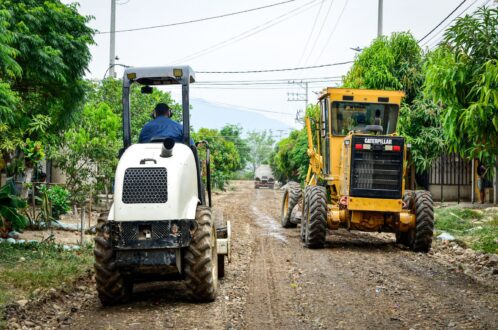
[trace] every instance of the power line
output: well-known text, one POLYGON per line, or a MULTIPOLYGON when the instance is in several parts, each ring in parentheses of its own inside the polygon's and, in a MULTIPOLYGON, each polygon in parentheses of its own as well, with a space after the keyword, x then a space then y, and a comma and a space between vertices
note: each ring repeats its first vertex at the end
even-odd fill
POLYGON ((328 36, 323 48, 322 49, 319 55, 315 60, 315 63, 320 60, 320 59, 327 47, 341 19, 343 15, 345 10, 348 3, 348 0, 345 0, 344 6, 343 7, 333 28, 328 36))
POLYGON ((196 73, 213 74, 232 74, 251 73, 255 73, 276 72, 291 71, 311 69, 327 67, 343 65, 350 64, 354 62, 355 61, 346 61, 342 62, 339 62, 327 64, 299 67, 288 68, 276 69, 255 70, 237 71, 196 71, 196 73))
MULTIPOLYGON (((197 19, 179 22, 167 24, 158 25, 143 27, 117 30, 114 32, 119 33, 137 31, 169 27, 188 24, 195 23, 227 17, 251 12, 255 11, 269 8, 282 5, 293 2, 297 1, 299 0, 289 0, 285 1, 268 5, 249 9, 230 13, 224 14, 208 17, 197 19)), ((102 32, 98 32, 95 34, 107 34, 112 33, 109 31, 102 32)))
MULTIPOLYGON (((268 82, 263 81, 259 82, 259 81, 235 82, 225 82, 221 81, 215 82, 198 82, 194 85, 207 86, 243 86, 266 85, 291 85, 296 83, 296 80, 291 80, 287 81, 266 81, 268 82)), ((319 83, 333 81, 341 81, 341 78, 334 78, 332 79, 328 79, 306 80, 298 80, 299 83, 319 83)))
POLYGON ((310 51, 303 64, 307 64, 309 60, 312 55, 315 48, 322 32, 333 5, 334 1, 332 0, 329 6, 326 14, 323 21, 316 38, 315 39, 312 46, 310 51))
POLYGON ((196 99, 197 102, 214 104, 215 105, 219 105, 225 107, 230 107, 235 108, 235 110, 245 111, 249 111, 267 113, 277 114, 282 115, 293 116, 295 115, 284 112, 281 112, 263 109, 254 108, 236 105, 225 103, 220 102, 208 101, 201 99, 196 99))
MULTIPOLYGON (((428 39, 421 45, 422 47, 427 45, 434 39, 442 33, 446 31, 446 30, 456 19, 460 17, 468 11, 471 7, 475 5, 475 3, 479 0, 475 0, 461 12, 458 15, 445 25, 444 25, 442 29, 433 35, 428 39)), ((444 37, 443 35, 441 38, 437 39, 437 40, 434 46, 437 46, 444 37)), ((482 3, 484 6, 494 0, 486 0, 482 3)))
POLYGON ((196 84, 219 83, 240 83, 263 82, 286 82, 296 80, 307 81, 311 82, 315 80, 335 79, 339 79, 342 78, 342 74, 337 76, 314 77, 304 78, 290 78, 268 79, 264 79, 242 80, 218 80, 204 81, 200 81, 196 82, 196 84))
MULTIPOLYGON (((301 65, 303 59, 305 55, 308 48, 309 42, 311 41, 313 34, 315 30, 316 24, 317 23, 321 13, 321 10, 325 1, 326 0, 322 0, 320 6, 318 10, 309 35, 307 39, 304 48, 303 46, 303 51, 299 60, 297 64, 298 66, 301 65)), ((331 0, 331 2, 332 4, 334 0, 331 0)), ((327 16, 328 15, 326 15, 325 20, 327 16)))
POLYGON ((420 39, 419 38, 418 43, 422 42, 425 39, 432 33, 441 25, 454 13, 468 0, 464 0, 452 11, 439 23, 431 30, 425 35, 420 39))
POLYGON ((305 4, 276 17, 261 24, 223 41, 210 46, 182 58, 172 61, 174 63, 191 60, 207 54, 225 47, 231 44, 241 41, 270 28, 309 9, 316 5, 316 0, 311 0, 305 4))

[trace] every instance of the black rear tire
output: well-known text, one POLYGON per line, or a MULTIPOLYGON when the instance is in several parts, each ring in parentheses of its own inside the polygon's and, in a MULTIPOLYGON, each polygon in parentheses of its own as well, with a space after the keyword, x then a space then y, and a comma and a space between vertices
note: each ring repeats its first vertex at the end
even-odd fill
POLYGON ((434 227, 434 218, 433 201, 430 192, 426 191, 415 191, 414 204, 416 216, 416 225, 412 247, 414 251, 427 253, 430 250, 432 243, 434 227))
POLYGON ((102 305, 109 306, 127 302, 131 296, 133 287, 133 283, 121 274, 115 263, 115 252, 112 246, 110 236, 109 230, 106 224, 108 216, 108 212, 104 212, 99 215, 96 232, 94 251, 95 261, 94 265, 97 291, 102 305))
POLYGON ((194 233, 190 245, 186 249, 183 258, 183 269, 186 285, 193 299, 200 302, 210 302, 215 300, 218 286, 218 270, 217 263, 218 259, 216 241, 216 230, 212 218, 210 208, 205 206, 198 206, 196 214, 197 228, 194 233))
POLYGON ((428 253, 430 250, 432 243, 434 227, 434 220, 433 201, 430 192, 426 191, 417 191, 413 192, 407 192, 403 197, 406 207, 412 210, 416 217, 416 223, 415 227, 407 232, 398 232, 396 235, 396 242, 409 247, 412 251, 428 253))
POLYGON ((303 211, 301 219, 300 237, 302 242, 305 242, 306 238, 307 224, 307 215, 309 204, 309 190, 310 186, 306 186, 304 191, 303 202, 303 211))
POLYGON ((309 248, 321 248, 325 244, 327 229, 327 201, 326 188, 319 186, 310 186, 308 194, 308 206, 305 217, 307 222, 306 225, 305 246, 309 248))
POLYGON ((284 194, 282 202, 281 217, 281 223, 282 227, 287 228, 295 228, 298 224, 291 222, 291 217, 293 208, 297 205, 299 201, 302 196, 302 191, 300 185, 296 182, 290 181, 287 185, 284 194))

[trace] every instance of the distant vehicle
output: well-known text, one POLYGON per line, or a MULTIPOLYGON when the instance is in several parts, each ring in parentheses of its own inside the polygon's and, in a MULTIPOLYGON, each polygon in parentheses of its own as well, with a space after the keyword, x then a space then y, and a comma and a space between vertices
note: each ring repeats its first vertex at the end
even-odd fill
POLYGON ((259 189, 259 188, 263 187, 271 189, 274 189, 275 182, 272 171, 269 165, 261 165, 256 169, 255 174, 254 185, 255 189, 259 189))

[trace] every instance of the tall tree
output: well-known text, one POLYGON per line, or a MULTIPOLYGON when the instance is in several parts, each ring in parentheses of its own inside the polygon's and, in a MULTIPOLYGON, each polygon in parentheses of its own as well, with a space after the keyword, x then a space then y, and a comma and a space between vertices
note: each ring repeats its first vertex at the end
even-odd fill
POLYGON ((481 7, 476 13, 457 19, 456 23, 448 29, 444 36, 444 41, 442 45, 428 54, 425 66, 426 73, 425 92, 436 102, 440 102, 443 106, 443 119, 445 134, 452 150, 468 158, 477 157, 492 167, 494 158, 498 153, 498 23, 498 9, 481 7))
MULTIPOLYGON (((81 109, 84 87, 83 77, 91 57, 89 47, 93 42, 93 30, 85 25, 91 18, 82 16, 77 11, 77 4, 66 5, 57 0, 27 0, 23 1, 3 0, 0 4, 0 96, 8 95, 0 102, 0 131, 8 131, 8 143, 2 147, 2 158, 8 158, 14 151, 29 148, 27 141, 50 143, 58 131, 66 127, 70 121, 72 114, 81 109)), ((26 181, 30 181, 34 163, 30 157, 25 157, 26 181)), ((24 155, 17 151, 17 155, 24 155)))
POLYGON ((226 139, 221 135, 219 131, 215 129, 202 128, 195 132, 194 131, 193 137, 195 141, 199 141, 204 140, 208 142, 211 150, 211 167, 213 183, 218 189, 223 189, 226 183, 231 177, 234 171, 240 168, 240 159, 239 154, 233 142, 226 139))
MULTIPOLYGON (((130 99, 131 122, 132 134, 132 141, 136 143, 141 130, 145 123, 151 120, 151 115, 154 108, 157 103, 167 103, 172 110, 173 114, 172 119, 178 121, 182 120, 182 114, 181 105, 173 100, 170 93, 154 88, 152 94, 142 94, 140 86, 134 83, 131 88, 130 99)), ((116 114, 122 117, 122 81, 118 79, 108 78, 102 81, 95 81, 89 82, 90 86, 88 94, 86 98, 86 103, 89 104, 97 105, 103 102, 107 104, 112 110, 116 114)))
POLYGON ((264 130, 260 132, 254 131, 248 132, 247 142, 249 146, 250 152, 249 157, 249 161, 251 165, 253 173, 254 174, 258 166, 262 164, 269 164, 271 155, 273 149, 273 145, 275 141, 271 135, 271 131, 264 130))
POLYGON ((406 102, 410 103, 416 96, 423 82, 422 67, 422 50, 412 35, 407 32, 402 32, 398 33, 394 33, 390 36, 381 36, 375 39, 370 46, 362 50, 355 60, 352 67, 344 78, 344 86, 350 88, 386 89, 387 90, 403 90, 406 94, 406 102))
POLYGON ((250 149, 247 141, 242 138, 242 134, 243 130, 240 125, 226 124, 220 131, 220 133, 225 140, 233 142, 238 152, 240 160, 240 167, 236 170, 241 170, 245 168, 249 159, 250 153, 250 149))

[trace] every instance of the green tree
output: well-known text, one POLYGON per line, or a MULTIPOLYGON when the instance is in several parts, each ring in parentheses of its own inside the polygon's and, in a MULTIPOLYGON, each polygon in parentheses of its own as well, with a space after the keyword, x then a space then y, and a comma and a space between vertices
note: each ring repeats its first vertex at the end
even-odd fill
MULTIPOLYGON (((306 177, 309 164, 309 157, 307 153, 308 147, 307 132, 305 128, 300 129, 302 130, 293 130, 288 137, 283 139, 277 143, 271 157, 270 165, 276 176, 277 180, 284 182, 291 181, 304 182, 306 177)), ((312 118, 318 118, 320 109, 318 105, 309 105, 306 111, 306 115, 312 118)), ((314 139, 314 143, 316 143, 315 138, 314 139)))
POLYGON ((441 114, 442 108, 438 105, 425 97, 418 97, 413 101, 411 105, 404 103, 401 108, 400 112, 399 129, 400 134, 406 138, 406 143, 411 144, 411 159, 416 169, 419 173, 429 170, 432 162, 440 156, 446 149, 446 144, 444 134, 442 127, 441 114))
POLYGON ((199 141, 203 140, 208 141, 211 152, 211 174, 214 186, 220 189, 224 189, 226 183, 235 171, 240 168, 240 159, 239 154, 235 145, 233 142, 226 139, 221 135, 219 131, 215 129, 202 128, 192 134, 195 141, 199 141))
MULTIPOLYGON (((181 105, 173 100, 170 93, 154 88, 152 94, 141 94, 141 85, 133 84, 131 89, 130 98, 131 123, 132 135, 132 142, 137 143, 140 132, 145 123, 151 120, 151 114, 157 103, 165 103, 169 105, 173 114, 172 119, 176 121, 181 121, 182 117, 182 112, 181 105)), ((88 94, 86 99, 86 103, 96 105, 104 102, 109 105, 114 113, 122 117, 122 81, 118 79, 108 78, 100 82, 89 82, 90 86, 88 94)), ((119 139, 123 136, 119 134, 119 139)))
POLYGON ((90 190, 99 184, 109 189, 113 180, 115 167, 117 163, 117 153, 119 146, 118 134, 120 125, 120 119, 118 115, 114 114, 109 106, 105 102, 96 106, 89 104, 85 106, 80 121, 63 134, 59 148, 53 152, 52 157, 60 168, 67 174, 66 185, 70 191, 72 204, 81 204, 87 197, 90 190))
POLYGON ((422 50, 412 35, 407 32, 402 32, 398 33, 393 33, 390 37, 382 36, 375 39, 370 46, 362 50, 355 60, 352 67, 343 79, 344 87, 351 88, 384 89, 385 90, 403 90, 406 94, 406 102, 410 103, 416 96, 423 82, 422 67, 422 50))
MULTIPOLYGON (((12 0, 2 0, 0 7, 0 131, 5 132, 0 139, 0 150, 2 159, 0 169, 7 162, 13 162, 12 155, 23 157, 26 153, 16 152, 21 149, 28 150, 30 141, 46 144, 53 143, 58 132, 68 126, 72 114, 81 110, 81 102, 85 91, 83 77, 91 57, 89 47, 93 42, 93 30, 85 25, 91 18, 82 16, 77 11, 77 5, 64 5, 58 0, 46 0, 42 2, 35 0, 18 1, 12 0)), ((33 168, 34 162, 27 156, 24 166, 26 172, 25 179, 29 182, 33 168)))
POLYGON ((250 150, 248 159, 253 173, 254 174, 258 166, 262 164, 269 164, 274 142, 276 142, 271 135, 271 131, 264 130, 260 132, 254 131, 248 132, 247 142, 250 150))
POLYGON ((494 163, 494 158, 498 153, 498 19, 498 10, 493 8, 486 8, 482 7, 473 14, 457 19, 456 23, 446 31, 442 45, 427 55, 427 60, 425 64, 426 77, 425 84, 425 91, 428 96, 443 106, 443 127, 451 149, 468 158, 479 158, 490 166, 494 163))
POLYGON ((238 152, 240 160, 240 167, 236 170, 241 170, 245 168, 249 159, 250 155, 250 149, 247 141, 242 138, 242 134, 243 130, 241 126, 232 124, 226 124, 220 131, 220 133, 225 140, 233 142, 238 152))

